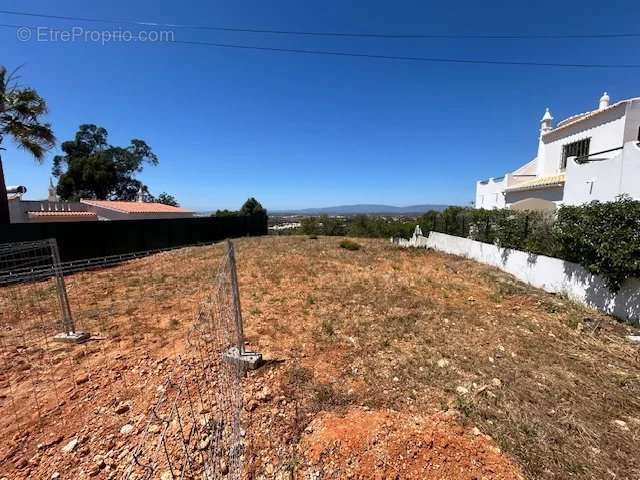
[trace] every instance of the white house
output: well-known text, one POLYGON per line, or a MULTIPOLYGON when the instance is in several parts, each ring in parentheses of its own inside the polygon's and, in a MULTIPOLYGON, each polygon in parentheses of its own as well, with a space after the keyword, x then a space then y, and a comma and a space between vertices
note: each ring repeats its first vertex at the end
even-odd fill
POLYGON ((527 210, 554 210, 558 204, 579 205, 593 200, 610 201, 624 193, 635 199, 640 199, 640 97, 624 100, 611 104, 606 91, 601 98, 597 109, 572 116, 553 126, 553 118, 548 108, 542 117, 537 154, 533 159, 516 170, 496 178, 476 182, 475 208, 509 208, 527 210))

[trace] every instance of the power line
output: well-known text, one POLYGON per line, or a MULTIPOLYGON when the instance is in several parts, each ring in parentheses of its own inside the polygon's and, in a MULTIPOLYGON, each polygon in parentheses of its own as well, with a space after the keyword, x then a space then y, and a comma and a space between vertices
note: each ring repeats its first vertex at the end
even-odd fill
POLYGON ((505 33, 473 34, 398 34, 343 32, 284 30, 253 28, 229 27, 205 25, 163 23, 143 21, 107 19, 103 18, 66 16, 17 11, 0 10, 0 14, 82 22, 132 25, 142 27, 160 27, 212 31, 244 33, 254 33, 284 35, 356 38, 403 39, 509 39, 513 40, 520 39, 593 39, 626 38, 640 37, 640 33, 629 32, 619 33, 552 34, 527 34, 505 33))
POLYGON ((553 67, 588 68, 640 68, 640 64, 590 64, 514 61, 463 59, 431 57, 399 56, 335 51, 294 49, 256 46, 193 41, 180 41, 179 40, 166 42, 171 43, 229 48, 304 54, 338 56, 390 60, 395 60, 414 61, 432 63, 473 64, 522 66, 553 67))
MULTIPOLYGON (((596 64, 574 63, 537 62, 523 61, 511 61, 476 59, 433 57, 403 56, 324 50, 312 50, 258 46, 199 41, 181 40, 168 40, 161 42, 148 42, 148 44, 172 44, 247 50, 329 56, 362 58, 384 60, 408 61, 430 63, 464 64, 510 66, 517 66, 596 69, 640 69, 640 64, 596 64)), ((6 24, 0 24, 0 27, 21 29, 27 28, 34 31, 40 28, 46 28, 51 31, 61 31, 50 27, 42 27, 6 24)))

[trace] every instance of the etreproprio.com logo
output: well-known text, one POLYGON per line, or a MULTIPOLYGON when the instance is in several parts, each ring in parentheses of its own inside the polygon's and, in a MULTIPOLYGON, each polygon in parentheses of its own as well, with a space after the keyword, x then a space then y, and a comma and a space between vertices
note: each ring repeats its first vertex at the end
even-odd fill
POLYGON ((135 31, 118 29, 116 30, 98 30, 86 29, 82 27, 75 26, 68 29, 56 29, 49 27, 19 27, 16 31, 16 36, 19 41, 26 42, 33 41, 38 42, 63 43, 86 42, 99 43, 103 45, 110 43, 149 42, 147 43, 160 42, 171 42, 175 41, 175 33, 171 30, 149 30, 135 31))

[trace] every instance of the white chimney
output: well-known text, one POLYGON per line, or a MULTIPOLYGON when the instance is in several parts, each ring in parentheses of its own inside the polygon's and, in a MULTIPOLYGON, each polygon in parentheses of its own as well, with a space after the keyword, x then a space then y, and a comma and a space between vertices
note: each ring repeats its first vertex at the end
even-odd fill
POLYGON ((605 91, 599 101, 599 110, 602 110, 608 108, 609 106, 610 97, 608 95, 605 91))
POLYGON ((541 125, 540 132, 541 136, 548 132, 552 130, 552 122, 553 118, 549 110, 549 108, 546 108, 545 112, 541 120, 541 125))
POLYGON ((50 176, 50 182, 48 190, 48 201, 51 202, 58 202, 60 199, 57 194, 57 190, 55 186, 54 187, 52 179, 50 176))

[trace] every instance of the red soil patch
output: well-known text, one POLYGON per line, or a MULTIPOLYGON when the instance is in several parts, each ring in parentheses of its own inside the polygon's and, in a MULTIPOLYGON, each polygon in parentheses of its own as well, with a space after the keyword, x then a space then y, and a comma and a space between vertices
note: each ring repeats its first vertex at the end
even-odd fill
POLYGON ((496 447, 488 436, 478 434, 474 435, 459 424, 452 414, 442 413, 431 416, 414 416, 386 410, 368 411, 355 408, 343 416, 335 413, 325 413, 311 423, 301 444, 302 451, 310 466, 310 470, 319 473, 321 478, 390 479, 424 480, 467 479, 523 479, 520 469, 496 447))

